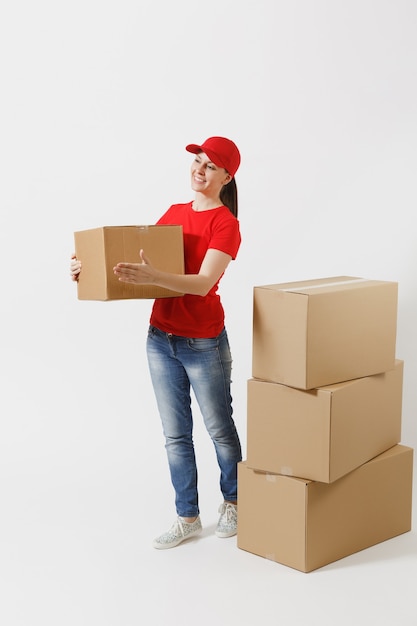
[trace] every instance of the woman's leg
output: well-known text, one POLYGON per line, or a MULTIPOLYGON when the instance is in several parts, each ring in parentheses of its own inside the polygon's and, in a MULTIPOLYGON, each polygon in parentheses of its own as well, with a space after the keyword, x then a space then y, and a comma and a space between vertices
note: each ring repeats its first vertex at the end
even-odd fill
POLYGON ((147 351, 150 374, 162 423, 166 444, 166 449, 171 478, 175 493, 176 510, 178 515, 184 518, 195 518, 199 513, 197 483, 197 471, 193 439, 193 423, 191 409, 190 384, 187 374, 180 360, 177 356, 177 338, 152 327, 148 330, 147 351))
POLYGON ((232 415, 231 377, 232 361, 226 329, 218 337, 209 339, 188 339, 179 344, 178 352, 192 386, 204 420, 205 425, 214 445, 220 470, 220 487, 225 501, 236 502, 237 498, 237 463, 242 460, 241 444, 232 415))

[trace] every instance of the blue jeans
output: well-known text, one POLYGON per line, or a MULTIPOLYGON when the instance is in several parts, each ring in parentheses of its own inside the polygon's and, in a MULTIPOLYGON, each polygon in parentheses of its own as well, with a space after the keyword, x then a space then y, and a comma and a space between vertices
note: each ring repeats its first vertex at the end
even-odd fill
POLYGON ((237 500, 237 463, 242 460, 240 440, 232 416, 232 398, 230 392, 232 361, 227 334, 225 328, 216 338, 188 338, 165 333, 150 325, 147 340, 147 353, 150 373, 162 424, 171 479, 175 492, 175 502, 177 514, 184 517, 193 517, 199 514, 197 482, 197 470, 193 439, 193 421, 190 390, 192 388, 207 430, 213 442, 220 471, 220 489, 225 500, 232 501, 237 500))

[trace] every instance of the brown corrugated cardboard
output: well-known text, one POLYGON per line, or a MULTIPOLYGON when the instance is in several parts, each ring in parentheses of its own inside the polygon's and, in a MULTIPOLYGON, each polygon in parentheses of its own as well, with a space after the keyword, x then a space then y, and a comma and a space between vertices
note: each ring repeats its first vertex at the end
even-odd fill
POLYGON ((249 468, 244 461, 238 465, 238 492, 239 512, 237 542, 238 548, 304 572, 308 572, 411 530, 413 453, 412 448, 396 445, 370 461, 331 484, 308 481, 292 477, 263 473, 249 468))
POLYGON ((342 276, 290 283, 254 287, 252 377, 303 389, 312 389, 343 381, 384 372, 394 367, 396 338, 398 283, 342 276))
POLYGON ((167 297, 175 297, 183 295, 165 288, 147 284, 135 285, 120 282, 113 272, 113 267, 119 262, 140 262, 139 252, 142 248, 152 264, 159 270, 180 274, 184 273, 183 231, 180 225, 140 225, 136 226, 108 226, 75 232, 75 253, 82 263, 82 269, 78 283, 78 299, 83 300, 98 300, 145 299, 167 297))
POLYGON ((384 373, 310 390, 301 390, 275 383, 253 379, 247 382, 247 463, 251 468, 328 483, 332 482, 401 441, 401 430, 403 375, 403 361, 396 360, 395 368, 384 373))

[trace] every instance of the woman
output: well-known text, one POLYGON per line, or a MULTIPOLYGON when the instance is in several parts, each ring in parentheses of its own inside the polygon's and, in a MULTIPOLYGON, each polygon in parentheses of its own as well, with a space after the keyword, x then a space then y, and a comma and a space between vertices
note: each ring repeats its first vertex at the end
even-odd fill
MULTIPOLYGON (((171 548, 200 533, 202 529, 198 499, 197 470, 193 438, 193 423, 190 389, 194 391, 207 430, 213 442, 220 471, 220 488, 223 496, 216 532, 217 537, 231 537, 237 533, 237 463, 242 460, 240 440, 232 417, 231 378, 232 361, 224 319, 224 311, 217 291, 220 280, 232 259, 236 258, 241 240, 238 218, 237 189, 234 176, 240 164, 240 153, 233 141, 223 137, 210 137, 202 145, 192 144, 186 146, 186 150, 196 155, 191 166, 191 186, 194 192, 194 200, 185 204, 173 204, 156 224, 182 224, 184 237, 185 275, 162 272, 153 267, 143 250, 140 251, 141 263, 118 263, 113 270, 119 281, 136 284, 151 283, 186 294, 180 297, 155 299, 151 315, 147 341, 147 353, 150 373, 162 424, 171 479, 174 488, 177 519, 170 529, 155 539, 152 545, 158 549, 171 548)), ((71 264, 72 279, 77 280, 81 268, 81 262, 73 256, 71 264)))

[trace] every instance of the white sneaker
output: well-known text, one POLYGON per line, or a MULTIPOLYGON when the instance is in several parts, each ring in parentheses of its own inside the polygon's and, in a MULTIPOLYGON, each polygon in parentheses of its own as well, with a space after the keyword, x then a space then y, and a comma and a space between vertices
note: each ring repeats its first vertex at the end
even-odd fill
POLYGON ((166 549, 174 547, 178 545, 185 540, 201 533, 202 529, 201 521, 199 515, 194 522, 190 523, 186 522, 182 517, 178 516, 176 521, 168 531, 157 538, 153 542, 153 547, 157 549, 166 549))
POLYGON ((233 503, 223 502, 219 509, 220 516, 215 534, 221 538, 225 538, 233 536, 237 534, 237 505, 231 504, 233 503))

